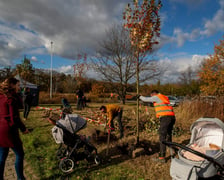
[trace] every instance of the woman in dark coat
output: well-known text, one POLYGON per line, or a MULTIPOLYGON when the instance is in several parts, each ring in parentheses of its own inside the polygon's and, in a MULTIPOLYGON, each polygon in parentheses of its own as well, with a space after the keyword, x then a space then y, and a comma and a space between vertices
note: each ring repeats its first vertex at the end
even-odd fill
POLYGON ((13 78, 10 78, 6 80, 0 85, 0 179, 3 179, 5 162, 8 155, 9 149, 10 148, 13 150, 16 156, 15 167, 17 175, 18 180, 24 180, 25 178, 23 172, 23 167, 24 153, 23 149, 22 142, 19 135, 19 129, 25 134, 29 132, 25 126, 22 122, 19 115, 19 108, 22 102, 20 97, 17 94, 20 88, 20 83, 17 79, 13 78))

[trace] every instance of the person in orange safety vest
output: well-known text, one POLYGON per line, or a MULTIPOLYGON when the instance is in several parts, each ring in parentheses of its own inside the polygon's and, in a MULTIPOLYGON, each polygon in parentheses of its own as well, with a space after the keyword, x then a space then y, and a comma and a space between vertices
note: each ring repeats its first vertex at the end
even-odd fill
POLYGON ((168 141, 172 142, 172 131, 176 120, 174 110, 173 112, 173 108, 170 104, 170 102, 167 96, 164 95, 159 93, 157 90, 153 90, 151 93, 151 97, 147 97, 141 96, 138 98, 144 102, 152 102, 154 105, 155 110, 156 114, 156 117, 159 118, 160 122, 159 135, 160 145, 160 149, 159 156, 156 158, 153 159, 160 162, 165 162, 166 148, 166 144, 165 146, 162 142, 164 141, 168 141))

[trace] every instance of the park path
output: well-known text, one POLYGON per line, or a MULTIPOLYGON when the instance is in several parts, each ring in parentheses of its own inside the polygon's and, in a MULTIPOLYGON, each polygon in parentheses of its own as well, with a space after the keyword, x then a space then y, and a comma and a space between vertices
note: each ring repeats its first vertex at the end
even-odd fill
MULTIPOLYGON (((16 180, 17 178, 14 165, 15 161, 15 155, 11 149, 10 148, 9 154, 6 161, 4 175, 4 180, 16 180)), ((39 180, 39 179, 33 172, 31 168, 28 164, 29 163, 24 162, 24 167, 26 180, 39 180)))

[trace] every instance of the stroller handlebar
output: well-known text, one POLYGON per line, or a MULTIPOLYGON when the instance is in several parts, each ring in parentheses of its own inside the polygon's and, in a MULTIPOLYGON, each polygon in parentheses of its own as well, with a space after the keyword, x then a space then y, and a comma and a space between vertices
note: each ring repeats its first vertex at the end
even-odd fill
POLYGON ((224 166, 218 162, 213 158, 209 156, 207 156, 207 155, 200 152, 192 149, 188 147, 181 144, 180 144, 173 142, 163 141, 162 143, 168 146, 169 147, 175 147, 173 148, 180 147, 178 148, 183 149, 192 153, 205 159, 211 162, 215 165, 216 165, 223 170, 224 170, 224 166))

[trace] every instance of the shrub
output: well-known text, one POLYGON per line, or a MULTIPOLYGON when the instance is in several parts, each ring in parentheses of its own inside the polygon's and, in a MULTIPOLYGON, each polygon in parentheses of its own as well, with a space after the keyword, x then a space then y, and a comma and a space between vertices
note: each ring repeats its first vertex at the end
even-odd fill
POLYGON ((40 92, 39 97, 39 103, 42 104, 61 104, 61 100, 62 98, 66 98, 67 99, 69 103, 75 103, 77 99, 76 96, 76 94, 72 93, 73 94, 65 93, 57 93, 52 95, 52 99, 50 99, 49 94, 50 93, 44 92, 40 92))
POLYGON ((223 113, 224 107, 224 97, 220 97, 210 101, 206 101, 202 99, 198 98, 195 99, 191 101, 185 101, 177 107, 176 112, 176 117, 177 119, 176 124, 181 124, 183 127, 188 128, 192 125, 191 124, 201 117, 214 117, 218 118, 224 122, 224 111, 223 113))
MULTIPOLYGON (((42 104, 61 104, 61 100, 62 98, 66 98, 67 99, 69 103, 75 103, 77 102, 77 98, 75 93, 70 93, 72 94, 66 93, 59 93, 53 94, 52 99, 50 99, 49 94, 49 93, 44 92, 40 92, 39 97, 39 103, 42 104)), ((108 93, 95 94, 89 93, 90 94, 85 94, 87 102, 104 103, 116 103, 119 101, 115 98, 110 99, 110 94, 108 93)))

